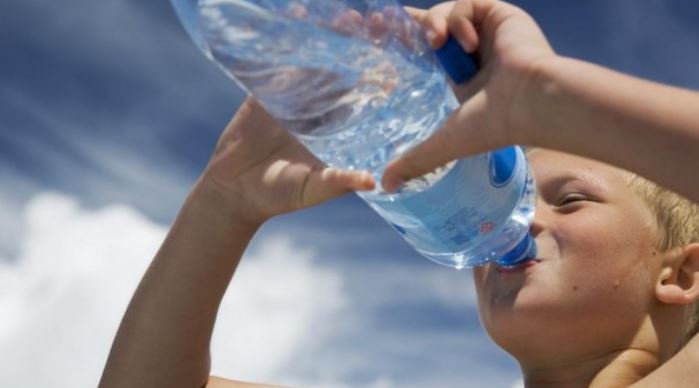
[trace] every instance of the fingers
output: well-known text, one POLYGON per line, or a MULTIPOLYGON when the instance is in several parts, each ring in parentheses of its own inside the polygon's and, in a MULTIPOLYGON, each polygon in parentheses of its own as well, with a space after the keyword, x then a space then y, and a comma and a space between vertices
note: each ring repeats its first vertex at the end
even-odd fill
POLYGON ((264 129, 264 133, 274 133, 278 132, 282 129, 278 122, 274 119, 256 99, 252 97, 247 97, 226 127, 218 142, 219 146, 223 142, 240 139, 250 135, 250 132, 256 133, 258 138, 262 137, 260 128, 264 129))
POLYGON ((437 5, 429 10, 422 19, 422 24, 426 31, 427 39, 433 49, 437 49, 444 45, 447 40, 449 35, 447 19, 453 7, 453 2, 437 5))
POLYGON ((341 15, 333 21, 331 25, 332 29, 344 35, 357 35, 363 28, 364 23, 364 19, 363 15, 359 12, 355 10, 349 10, 341 15))
POLYGON ((389 25, 387 24, 383 14, 379 12, 370 12, 367 22, 367 27, 369 35, 372 40, 379 40, 387 34, 389 30, 389 25))
POLYGON ((238 109, 231 121, 230 125, 234 125, 239 122, 244 121, 251 121, 256 122, 261 121, 267 124, 274 123, 274 119, 254 97, 248 96, 238 109))
POLYGON ((456 38, 465 51, 472 53, 477 50, 479 42, 478 34, 474 25, 476 16, 474 6, 474 2, 467 0, 459 0, 454 4, 453 8, 447 17, 446 23, 447 23, 449 32, 456 38))
POLYGON ((422 143, 407 152, 401 157, 388 165, 382 177, 382 187, 389 192, 395 191, 404 182, 432 171, 444 165, 453 160, 478 153, 497 147, 497 137, 494 132, 485 127, 485 106, 487 99, 485 92, 479 92, 451 116, 446 122, 443 127, 422 143))
POLYGON ((409 6, 404 6, 404 9, 409 16, 410 16, 419 23, 421 23, 424 16, 428 14, 428 10, 426 10, 409 6))
POLYGON ((399 7, 393 6, 388 6, 383 8, 383 18, 387 21, 388 27, 387 36, 389 35, 388 31, 390 31, 390 35, 396 36, 405 47, 412 49, 414 49, 418 39, 414 25, 410 20, 405 18, 405 16, 399 7))
POLYGON ((304 188, 302 197, 303 207, 312 206, 337 197, 352 191, 366 191, 373 190, 375 186, 375 181, 370 173, 363 171, 340 170, 335 168, 328 167, 315 170, 309 176, 304 188))
MULTIPOLYGON (((413 24, 406 21, 400 9, 394 6, 387 6, 380 9, 370 10, 363 14, 356 10, 350 9, 344 12, 330 22, 329 27, 334 31, 347 36, 357 36, 371 40, 374 45, 381 46, 385 45, 392 37, 396 37, 407 47, 411 48, 417 43, 417 37, 413 24)), ((426 13, 426 11, 413 8, 410 12, 415 15, 422 13, 426 13)))
POLYGON ((454 35, 462 46, 467 52, 472 53, 476 51, 478 46, 478 35, 473 23, 471 21, 474 15, 473 9, 471 1, 458 1, 456 2, 448 2, 437 5, 428 10, 422 10, 410 7, 405 7, 406 12, 418 22, 422 25, 425 30, 428 42, 433 49, 437 49, 443 46, 447 40, 450 34, 454 35))
POLYGON ((306 7, 299 3, 295 3, 291 4, 288 11, 288 15, 293 18, 298 19, 303 19, 307 17, 308 15, 308 11, 306 7))
POLYGON ((257 100, 252 97, 248 97, 240 106, 230 121, 225 128, 217 143, 216 150, 223 148, 224 144, 237 139, 244 137, 249 127, 267 126, 272 127, 277 124, 272 117, 261 105, 257 100))

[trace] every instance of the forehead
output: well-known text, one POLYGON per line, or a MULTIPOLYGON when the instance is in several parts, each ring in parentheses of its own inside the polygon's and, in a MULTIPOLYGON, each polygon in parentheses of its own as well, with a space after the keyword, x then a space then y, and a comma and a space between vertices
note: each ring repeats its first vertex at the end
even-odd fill
MULTIPOLYGON (((554 203, 560 195, 572 191, 577 191, 592 195, 596 201, 604 204, 605 214, 610 214, 607 210, 621 216, 626 224, 623 229, 629 232, 642 230, 652 236, 658 236, 661 232, 655 216, 649 205, 634 190, 629 183, 631 176, 627 171, 611 165, 583 157, 551 150, 535 148, 527 150, 527 156, 534 175, 537 188, 537 194, 547 202, 554 203)), ((603 207, 595 207, 599 211, 603 207)), ((612 223, 608 221, 605 225, 612 223)))
POLYGON ((627 220, 635 222, 636 226, 655 228, 653 212, 640 196, 636 194, 629 184, 629 173, 622 169, 594 160, 560 152, 543 149, 528 150, 527 154, 535 179, 538 195, 547 202, 555 203, 560 195, 569 191, 579 191, 592 196, 598 201, 611 205, 608 209, 617 209, 627 220))
POLYGON ((631 191, 627 184, 628 180, 627 173, 622 169, 594 160, 566 153, 537 148, 528 151, 527 155, 537 182, 542 183, 554 181, 561 183, 576 180, 609 191, 623 192, 627 194, 631 191))

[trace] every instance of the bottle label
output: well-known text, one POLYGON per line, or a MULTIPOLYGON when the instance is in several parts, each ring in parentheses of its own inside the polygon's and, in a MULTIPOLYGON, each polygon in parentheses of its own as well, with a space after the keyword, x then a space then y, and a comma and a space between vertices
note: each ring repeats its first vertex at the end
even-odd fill
POLYGON ((518 147, 509 147, 456 162, 449 172, 430 187, 420 192, 391 196, 381 199, 376 197, 366 198, 367 202, 399 232, 407 242, 423 253, 438 254, 449 254, 463 251, 480 238, 494 232, 510 218, 519 200, 527 178, 527 168, 523 153, 518 147))

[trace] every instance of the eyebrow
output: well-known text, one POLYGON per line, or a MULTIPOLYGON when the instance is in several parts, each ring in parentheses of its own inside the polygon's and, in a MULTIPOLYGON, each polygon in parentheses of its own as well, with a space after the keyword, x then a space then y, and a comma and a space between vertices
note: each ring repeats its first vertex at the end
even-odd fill
POLYGON ((603 194, 609 192, 608 185, 604 184, 600 179, 584 172, 576 171, 570 171, 545 180, 541 187, 542 194, 547 193, 554 193, 569 182, 581 182, 592 192, 589 194, 603 194))

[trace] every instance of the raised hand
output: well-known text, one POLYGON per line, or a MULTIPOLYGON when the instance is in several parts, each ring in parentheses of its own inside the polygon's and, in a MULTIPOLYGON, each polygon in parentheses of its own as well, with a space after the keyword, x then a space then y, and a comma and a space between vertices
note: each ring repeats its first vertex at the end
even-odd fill
POLYGON ((519 142, 530 137, 525 131, 530 130, 526 122, 526 112, 520 111, 520 92, 537 64, 556 57, 544 35, 531 17, 519 8, 504 2, 495 0, 464 0, 437 5, 428 11, 408 7, 408 12, 423 25, 431 45, 435 50, 445 43, 449 35, 455 36, 467 52, 477 52, 480 62, 481 71, 467 84, 455 87, 456 95, 463 104, 438 132, 388 166, 383 177, 383 187, 388 190, 396 189, 402 182, 424 174, 454 159, 519 142))
POLYGON ((217 192, 225 206, 248 222, 259 224, 274 216, 316 205, 351 191, 372 190, 375 184, 371 175, 366 172, 340 170, 326 166, 316 158, 294 137, 285 130, 253 99, 249 98, 242 105, 219 139, 216 149, 199 183, 217 192))

